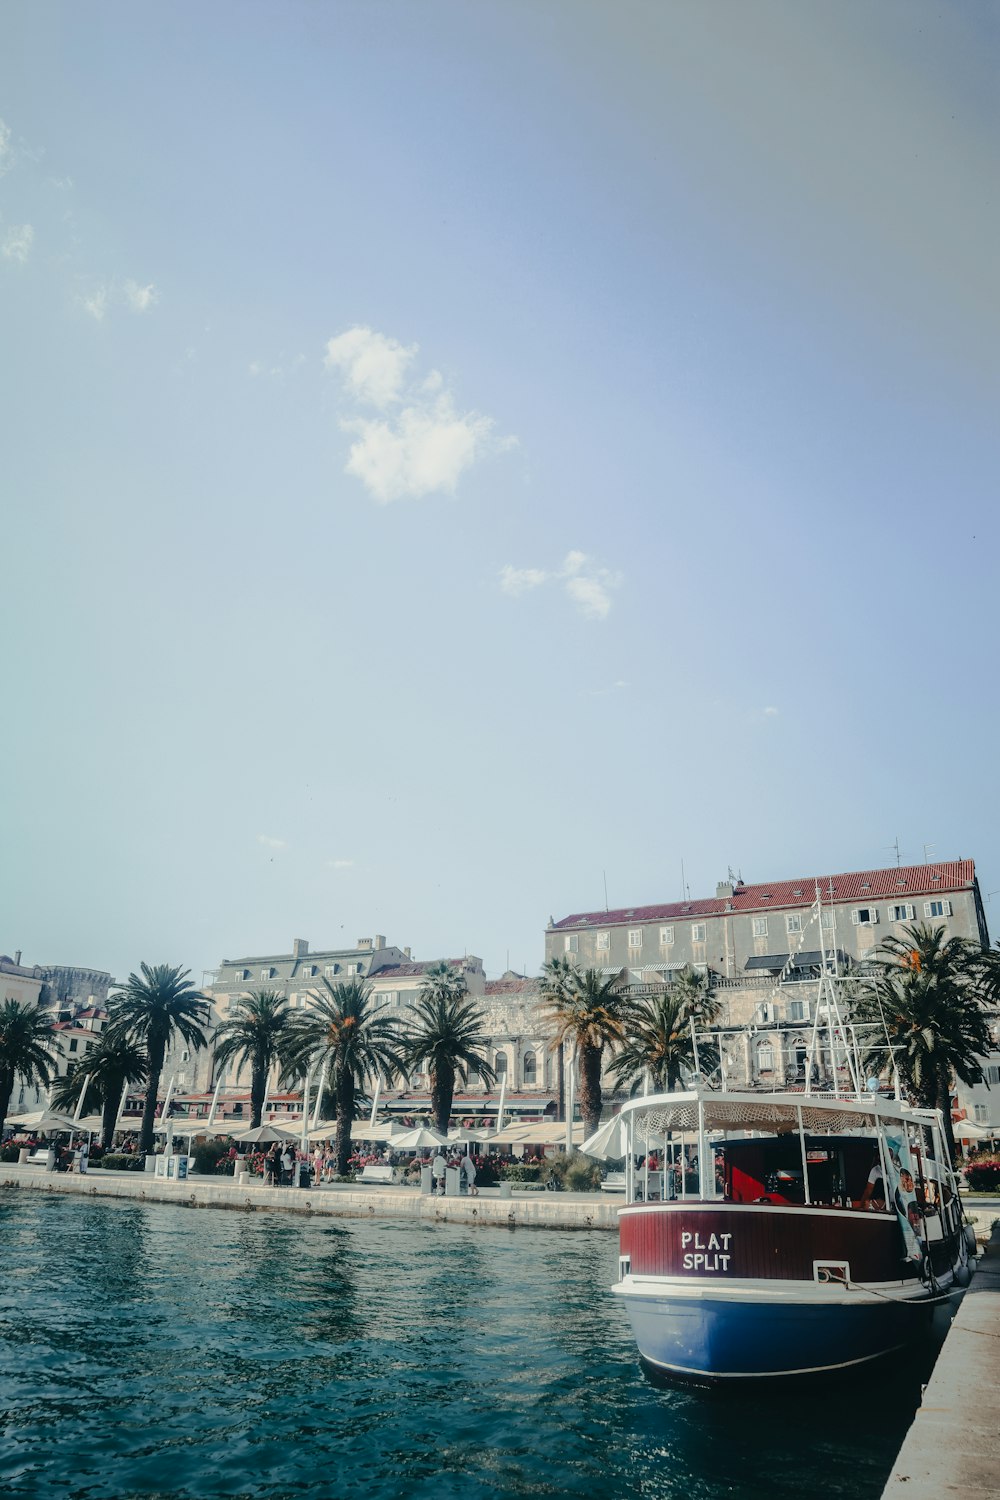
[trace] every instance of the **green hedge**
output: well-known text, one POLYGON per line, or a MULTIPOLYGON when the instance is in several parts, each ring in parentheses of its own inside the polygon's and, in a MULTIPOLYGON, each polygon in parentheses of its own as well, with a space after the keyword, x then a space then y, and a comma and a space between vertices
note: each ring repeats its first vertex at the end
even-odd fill
POLYGON ((0 1149, 0 1163, 17 1163, 20 1149, 20 1147, 12 1144, 5 1144, 0 1149))
POLYGON ((513 1182, 536 1183, 541 1181, 542 1168, 539 1164, 531 1163, 513 1163, 500 1167, 498 1175, 500 1180, 513 1182))
POLYGON ((109 1153, 98 1159, 91 1159, 90 1167, 118 1170, 143 1171, 145 1166, 145 1156, 141 1153, 109 1153))

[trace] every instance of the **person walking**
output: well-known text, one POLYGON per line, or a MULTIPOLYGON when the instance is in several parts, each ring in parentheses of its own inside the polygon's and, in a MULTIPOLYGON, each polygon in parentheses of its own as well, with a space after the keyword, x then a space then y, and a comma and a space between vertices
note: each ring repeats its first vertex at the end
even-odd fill
POLYGON ((313 1156, 313 1181, 315 1187, 321 1185, 324 1163, 324 1153, 321 1145, 317 1144, 313 1156))
POLYGON ((294 1157, 289 1146, 286 1145, 281 1153, 280 1160, 282 1185, 291 1185, 294 1165, 294 1157))
POLYGON ((478 1196, 478 1189, 476 1185, 476 1167, 468 1147, 461 1161, 461 1170, 466 1182, 468 1193, 472 1196, 478 1196))
POLYGON ((445 1183, 447 1162, 439 1146, 432 1163, 432 1173, 436 1192, 443 1196, 445 1192, 445 1183))
POLYGON ((279 1145, 275 1142, 265 1157, 266 1172, 265 1179, 265 1185, 280 1185, 281 1163, 281 1155, 279 1145))

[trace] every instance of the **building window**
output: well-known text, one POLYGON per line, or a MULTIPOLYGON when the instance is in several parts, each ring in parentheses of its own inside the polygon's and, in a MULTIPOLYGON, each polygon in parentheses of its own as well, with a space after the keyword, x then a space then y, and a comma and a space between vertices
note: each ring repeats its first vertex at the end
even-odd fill
POLYGON ((302 976, 308 978, 315 977, 317 970, 316 965, 308 964, 302 970, 302 976))
POLYGON ((974 1104, 975 1123, 989 1124, 989 1106, 982 1104, 974 1104))
POLYGON ((578 934, 569 934, 564 937, 564 951, 567 953, 578 953, 578 934))
POLYGON ((835 926, 835 912, 831 909, 825 907, 822 911, 821 923, 824 931, 833 931, 835 926))
POLYGON ((787 1015, 790 1021, 802 1021, 807 1019, 806 1009, 806 1005, 804 1001, 798 1000, 789 1002, 787 1015))
POLYGON ((363 973, 363 965, 360 961, 355 964, 355 972, 359 975, 363 973))
POLYGON ((77 1039, 72 1039, 69 1043, 69 1051, 73 1053, 77 1052, 78 1048, 78 1043, 77 1039))
POLYGON ((595 945, 598 950, 608 950, 610 947, 610 932, 598 932, 596 935, 596 943, 595 945))
POLYGON ((924 914, 926 918, 940 917, 944 917, 952 915, 952 903, 947 900, 932 900, 924 903, 924 914))
POLYGON ((895 922, 901 922, 915 919, 915 909, 913 905, 904 903, 891 906, 889 910, 889 920, 895 922))
POLYGON ((328 976, 334 976, 340 973, 340 963, 335 963, 326 966, 325 973, 328 976))
POLYGON ((663 946, 671 946, 674 941, 674 930, 672 926, 660 927, 660 944, 663 946))
POLYGON ((757 1055, 758 1071, 761 1073, 772 1072, 774 1065, 774 1055, 772 1046, 766 1043, 758 1044, 757 1055))
POLYGON ((534 1053, 529 1052, 524 1055, 523 1064, 523 1079, 526 1086, 535 1084, 536 1080, 536 1059, 534 1053))
POLYGON ((636 929, 628 931, 628 946, 631 948, 637 948, 642 946, 643 934, 641 929, 636 929))
POLYGON ((693 943, 702 943, 706 941, 706 924, 702 923, 697 923, 692 925, 691 932, 691 938, 693 943))
POLYGON ((802 933, 802 915, 799 913, 791 913, 786 916, 786 932, 790 934, 802 933))
POLYGON ((245 982, 250 980, 250 972, 248 968, 243 968, 238 972, 237 977, 238 981, 245 982))
POLYGON ((495 1057, 494 1069, 498 1079, 507 1073, 508 1065, 508 1061, 506 1053, 498 1052, 495 1057))
POLYGON ((852 921, 854 925, 860 925, 864 926, 877 924, 879 920, 878 908, 866 907, 855 909, 852 913, 852 921))
POLYGON ((272 967, 261 969, 260 976, 261 980, 268 980, 273 979, 276 975, 276 970, 272 967))
POLYGON ((766 938, 768 933, 767 917, 754 917, 752 921, 753 938, 766 938))

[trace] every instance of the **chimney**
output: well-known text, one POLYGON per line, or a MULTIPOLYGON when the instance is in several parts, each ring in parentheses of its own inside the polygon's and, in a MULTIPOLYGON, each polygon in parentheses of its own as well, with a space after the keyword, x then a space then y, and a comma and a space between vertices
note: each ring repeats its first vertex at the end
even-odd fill
POLYGON ((717 899, 730 898, 734 895, 734 884, 730 881, 717 883, 716 890, 716 895, 717 899))
POLYGON ((412 956, 411 947, 404 947, 403 952, 407 960, 410 960, 412 956))
POLYGON ((16 966, 20 966, 21 960, 21 956, 22 950, 16 950, 14 957, 14 963, 16 966))
POLYGON ((372 948, 372 939, 369 937, 358 938, 356 946, 358 950, 363 950, 370 951, 372 948))
POLYGON ((309 950, 309 945, 307 940, 297 938, 293 940, 293 959, 299 959, 307 955, 309 950))
POLYGON ((373 940, 374 947, 377 951, 386 948, 386 940, 385 935, 380 934, 376 934, 373 940))

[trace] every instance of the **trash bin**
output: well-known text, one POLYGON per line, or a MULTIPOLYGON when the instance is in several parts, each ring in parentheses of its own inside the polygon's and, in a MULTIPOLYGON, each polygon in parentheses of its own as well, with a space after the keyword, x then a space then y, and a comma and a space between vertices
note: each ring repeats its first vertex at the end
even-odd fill
POLYGON ((147 1154, 145 1158, 144 1171, 148 1174, 155 1174, 159 1175, 157 1167, 157 1162, 163 1159, 153 1154, 147 1154))
POLYGON ((456 1197, 460 1196, 461 1188, 461 1173, 459 1167, 446 1166, 445 1193, 446 1197, 456 1197))
POLYGON ((432 1170, 431 1166, 422 1164, 420 1170, 420 1189, 422 1195, 432 1195, 433 1189, 433 1183, 432 1170))
POLYGON ((308 1163, 303 1162, 299 1164, 298 1185, 301 1188, 309 1188, 311 1185, 311 1169, 308 1163))
POLYGON ((499 1184, 499 1197, 502 1199, 511 1199, 511 1182, 502 1179, 499 1184))

